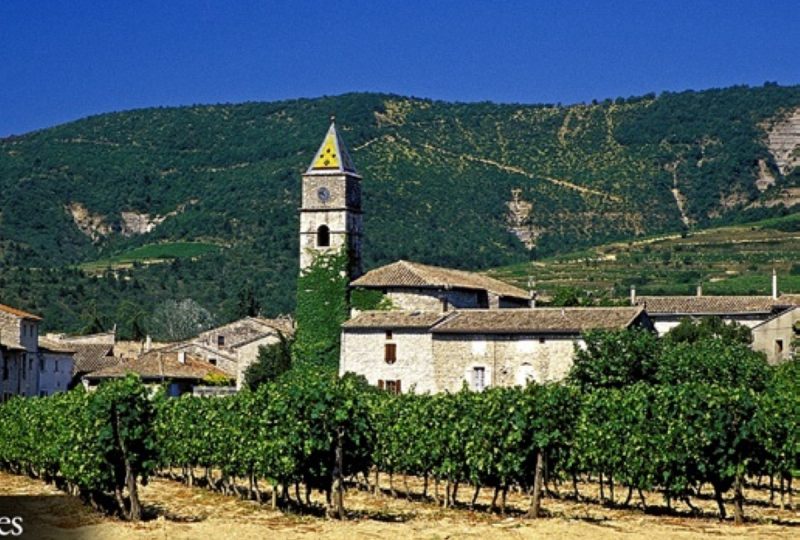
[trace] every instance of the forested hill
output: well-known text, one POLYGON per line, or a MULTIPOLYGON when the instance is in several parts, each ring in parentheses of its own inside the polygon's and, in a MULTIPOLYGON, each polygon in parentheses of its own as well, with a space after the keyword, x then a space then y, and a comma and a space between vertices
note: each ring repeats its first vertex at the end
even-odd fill
POLYGON ((399 258, 472 269, 508 264, 585 245, 776 213, 799 196, 800 168, 792 168, 791 116, 800 108, 800 87, 763 86, 643 96, 575 106, 540 105, 458 104, 379 94, 357 94, 280 102, 148 109, 101 115, 0 141, 0 301, 44 314, 47 326, 70 330, 119 322, 124 334, 137 316, 140 324, 166 300, 192 298, 220 321, 237 316, 256 300, 265 315, 292 311, 297 267, 297 239, 300 174, 315 154, 332 113, 364 180, 367 268, 399 258))

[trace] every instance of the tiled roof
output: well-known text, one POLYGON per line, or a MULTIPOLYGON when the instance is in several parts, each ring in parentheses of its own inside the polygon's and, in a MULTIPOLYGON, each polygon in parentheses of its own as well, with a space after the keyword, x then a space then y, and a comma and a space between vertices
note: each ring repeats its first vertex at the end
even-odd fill
POLYGON ((0 304, 0 311, 1 311, 14 316, 25 319, 38 320, 42 320, 42 318, 38 316, 24 311, 13 307, 2 304, 0 304))
POLYGON ((209 363, 197 358, 187 355, 183 363, 179 361, 177 352, 169 352, 151 351, 134 360, 120 361, 115 364, 90 373, 86 377, 90 379, 98 379, 122 377, 129 373, 135 373, 143 378, 188 379, 202 379, 211 374, 219 375, 230 378, 226 373, 209 363))
POLYGON ((432 332, 437 333, 513 333, 517 334, 536 333, 560 333, 577 334, 590 330, 609 329, 623 329, 629 327, 644 310, 640 307, 610 307, 606 308, 540 308, 528 309, 464 310, 456 311, 454 315, 433 327, 432 332))
POLYGON ((347 329, 369 329, 373 328, 380 329, 428 329, 448 316, 452 315, 452 312, 448 313, 443 313, 416 311, 363 311, 353 318, 345 322, 342 326, 347 329))
POLYGON ((800 306, 800 294, 781 294, 778 298, 776 303, 781 305, 785 305, 800 306))
POLYGON ((771 313, 776 305, 776 301, 770 296, 642 296, 637 298, 637 305, 645 306, 646 311, 650 314, 668 314, 679 315, 683 314, 712 315, 758 313, 771 313))
POLYGON ((529 299, 529 295, 526 291, 496 279, 476 273, 432 266, 401 260, 396 262, 370 271, 350 284, 354 286, 373 288, 398 287, 447 288, 455 288, 477 290, 486 290, 500 296, 529 299))
POLYGON ((40 337, 38 340, 38 346, 40 350, 43 350, 56 353, 73 353, 77 350, 74 346, 67 344, 49 340, 40 337))
POLYGON ((93 372, 115 364, 120 360, 113 356, 113 345, 107 344, 69 344, 68 346, 74 350, 74 363, 73 374, 93 372))

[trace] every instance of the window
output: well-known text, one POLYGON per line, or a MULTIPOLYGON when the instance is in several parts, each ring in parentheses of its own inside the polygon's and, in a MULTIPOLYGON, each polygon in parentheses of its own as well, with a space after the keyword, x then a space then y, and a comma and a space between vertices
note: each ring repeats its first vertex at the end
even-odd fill
POLYGON ((329 227, 325 225, 321 225, 317 230, 317 247, 330 247, 330 231, 329 227))
POLYGON ((481 391, 485 388, 485 367, 474 367, 472 371, 472 387, 474 390, 481 391))
POLYGON ((539 342, 540 344, 544 344, 545 342, 545 338, 543 337, 539 337, 539 342))
POLYGON ((209 363, 212 365, 216 366, 217 364, 217 359, 215 358, 209 358, 209 363))
POLYGON ((385 389, 388 393, 399 394, 402 392, 401 387, 401 380, 378 380, 378 387, 381 389, 385 389))
POLYGON ((221 347, 225 346, 225 336, 223 335, 218 335, 217 338, 217 346, 221 347))
POLYGON ((3 360, 3 365, 2 376, 3 380, 8 380, 9 377, 8 360, 6 359, 3 360))
POLYGON ((392 364, 396 362, 396 344, 388 343, 385 346, 385 360, 387 364, 392 364))
POLYGON ((388 341, 389 340, 393 339, 393 333, 391 330, 387 330, 385 333, 385 337, 388 341))
POLYGON ((775 353, 779 355, 783 353, 784 349, 784 341, 781 339, 776 339, 775 342, 775 353))
POLYGON ((40 372, 44 372, 45 370, 45 363, 44 358, 43 356, 39 356, 39 370, 40 372))
POLYGON ((55 360, 54 365, 54 372, 57 373, 59 372, 59 361, 57 360, 55 360))
POLYGON ((47 397, 47 392, 45 391, 40 391, 39 396, 40 397, 47 397))

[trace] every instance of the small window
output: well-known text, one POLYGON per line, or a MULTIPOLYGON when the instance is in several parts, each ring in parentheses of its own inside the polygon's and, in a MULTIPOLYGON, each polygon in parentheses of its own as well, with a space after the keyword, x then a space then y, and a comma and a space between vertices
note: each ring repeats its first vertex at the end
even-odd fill
POLYGON ((385 337, 388 341, 389 340, 393 339, 393 333, 391 330, 387 330, 385 333, 385 337))
POLYGON ((223 335, 218 335, 217 338, 217 346, 221 347, 225 346, 225 336, 223 335))
POLYGON ((401 394, 401 380, 385 380, 385 390, 390 393, 395 394, 401 394))
POLYGON ((57 360, 55 360, 54 367, 54 372, 59 372, 59 361, 57 360))
POLYGON ((474 390, 479 391, 484 390, 485 386, 485 367, 475 367, 472 371, 472 386, 474 390))
POLYGON ((44 358, 43 356, 39 356, 39 370, 40 372, 44 372, 45 370, 45 363, 44 358))
POLYGON ((317 247, 330 247, 330 231, 329 227, 325 225, 321 225, 317 230, 317 247))
POLYGON ((8 361, 6 358, 4 361, 3 359, 3 365, 2 376, 3 380, 8 380, 9 376, 8 361))
POLYGON ((209 358, 209 363, 212 365, 216 366, 217 364, 217 359, 215 358, 209 358))
POLYGON ((47 397, 47 392, 45 391, 40 391, 39 396, 40 397, 47 397))
POLYGON ((385 360, 387 364, 392 364, 396 362, 396 344, 387 343, 385 346, 385 360))
POLYGON ((781 339, 776 339, 775 342, 775 353, 778 354, 782 354, 784 350, 784 341, 781 339))
POLYGON ((539 337, 539 342, 540 344, 544 344, 545 342, 545 338, 543 337, 539 337))

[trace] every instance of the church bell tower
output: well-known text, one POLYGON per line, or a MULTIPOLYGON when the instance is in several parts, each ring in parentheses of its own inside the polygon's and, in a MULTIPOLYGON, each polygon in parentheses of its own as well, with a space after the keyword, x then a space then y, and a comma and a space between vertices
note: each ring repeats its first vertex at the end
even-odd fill
POLYGON ((349 262, 349 276, 351 280, 362 274, 362 238, 361 177, 356 171, 343 141, 337 131, 332 117, 330 126, 320 147, 306 172, 302 176, 302 202, 300 212, 300 273, 309 267, 317 254, 336 253, 343 249, 347 251, 349 262))

